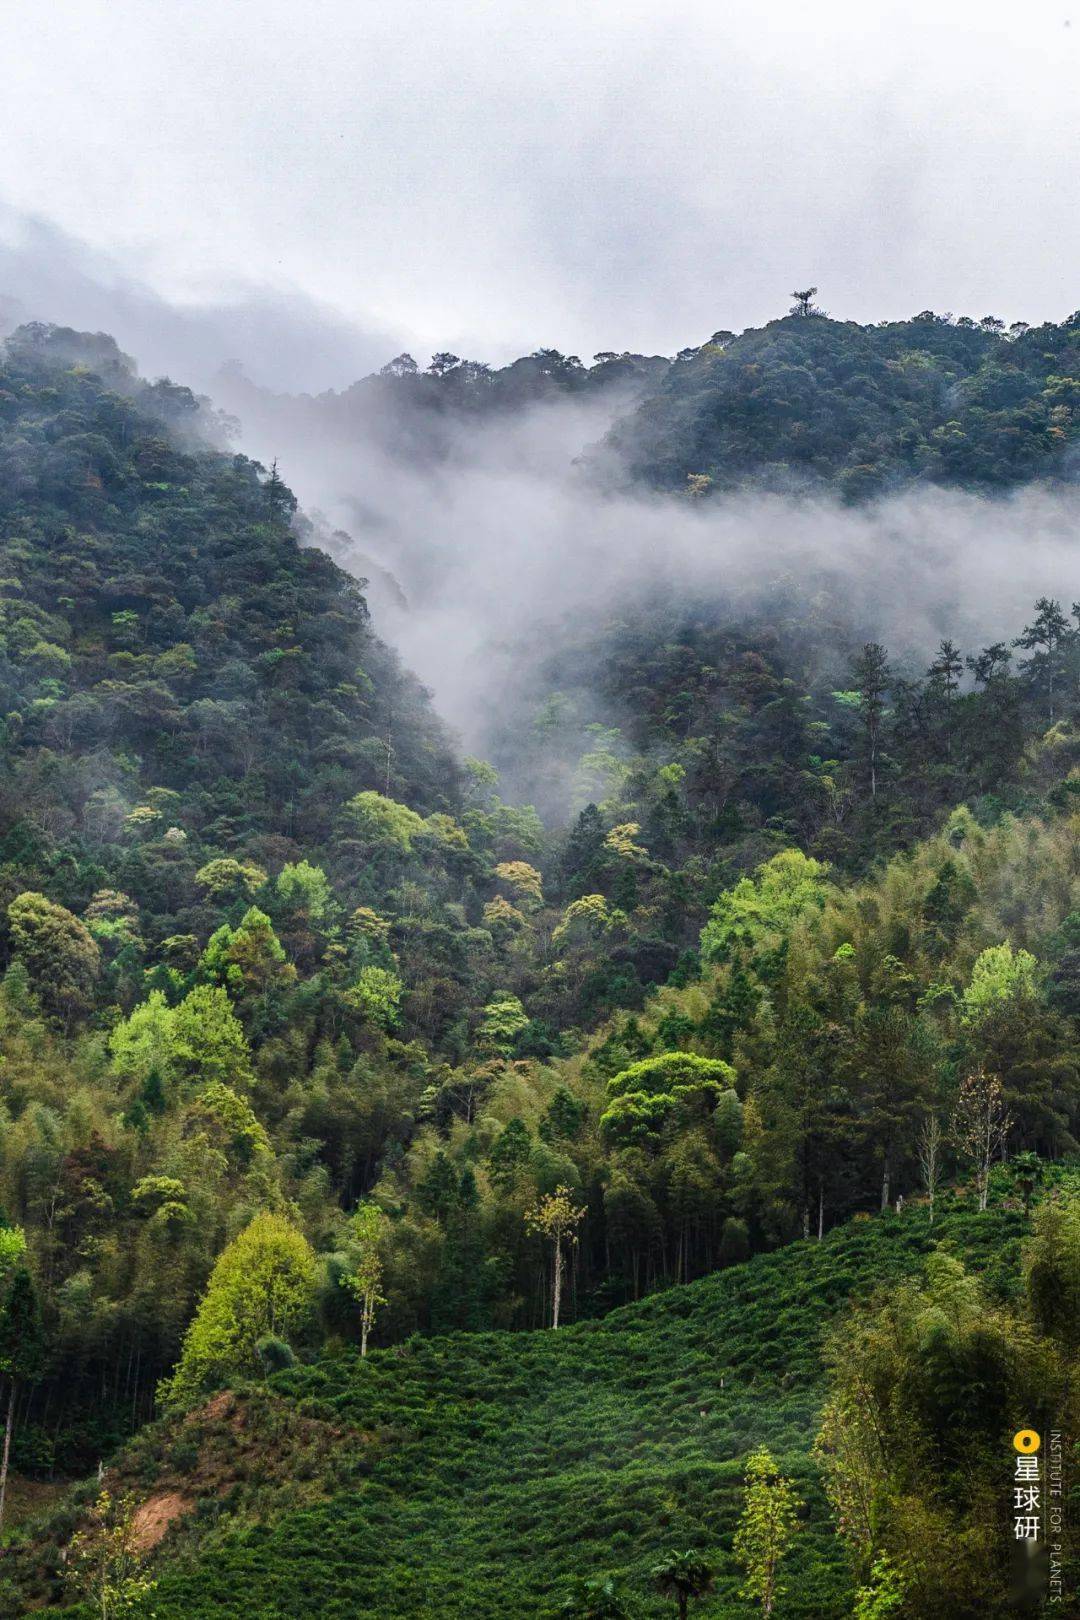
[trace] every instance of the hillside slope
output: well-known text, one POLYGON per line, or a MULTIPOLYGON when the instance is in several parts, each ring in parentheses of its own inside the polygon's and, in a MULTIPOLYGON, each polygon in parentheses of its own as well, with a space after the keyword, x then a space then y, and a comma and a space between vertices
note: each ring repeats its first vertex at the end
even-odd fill
MULTIPOLYGON (((719 1567, 718 1596, 700 1612, 729 1620, 756 1612, 737 1597, 738 1572, 730 1557, 746 1453, 766 1441, 796 1480, 809 1508, 790 1568, 784 1620, 838 1620, 850 1614, 851 1584, 810 1456, 822 1394, 821 1344, 824 1331, 849 1299, 913 1274, 937 1240, 981 1273, 992 1296, 1015 1296, 1024 1219, 1016 1204, 973 1215, 962 1198, 950 1198, 932 1230, 923 1209, 850 1222, 817 1242, 803 1242, 563 1331, 419 1338, 361 1361, 350 1353, 297 1367, 234 1397, 216 1397, 182 1422, 150 1428, 121 1457, 107 1478, 114 1491, 134 1490, 146 1525, 172 1523, 153 1566, 156 1620, 381 1616, 389 1620, 553 1614, 573 1576, 621 1570, 644 1616, 668 1612, 649 1587, 647 1569, 670 1546, 699 1548, 719 1567)), ((21 1571, 20 1601, 63 1600, 61 1549, 77 1522, 77 1508, 58 1515, 21 1571)))
POLYGON ((740 334, 720 331, 699 348, 683 350, 652 394, 611 431, 607 443, 607 469, 657 487, 703 493, 747 484, 786 489, 831 486, 848 499, 863 500, 897 485, 920 482, 993 490, 1012 487, 1033 478, 1070 479, 1075 476, 1076 405, 1080 395, 1080 322, 1075 315, 1063 322, 1010 328, 989 316, 979 322, 924 312, 910 320, 866 325, 829 319, 813 307, 740 334))

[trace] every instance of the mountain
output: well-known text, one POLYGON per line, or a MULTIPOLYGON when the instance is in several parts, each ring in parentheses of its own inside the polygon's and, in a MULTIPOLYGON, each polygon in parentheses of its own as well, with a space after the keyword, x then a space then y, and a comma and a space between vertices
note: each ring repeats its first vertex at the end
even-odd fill
MULTIPOLYGON (((797 1487, 810 1504, 788 1608, 828 1615, 902 1584, 910 1620, 1000 1611, 1007 1507, 991 1488, 1011 1433, 1068 1412, 1080 1308, 1080 1202, 1065 1171, 1080 1142, 1080 885, 1075 858, 1080 757, 1080 610, 1042 596, 1005 645, 942 641, 929 660, 873 641, 822 571, 788 572, 749 594, 689 574, 676 590, 570 601, 559 625, 498 626, 517 658, 487 667, 488 697, 515 780, 548 785, 537 811, 458 744, 372 625, 363 587, 317 546, 329 526, 304 514, 279 472, 229 448, 236 425, 176 383, 145 381, 109 337, 31 325, 9 338, 0 358, 0 1378, 17 1487, 0 1570, 6 1604, 92 1602, 111 1581, 159 1613, 268 1604, 284 1546, 300 1554, 283 1612, 534 1612, 573 1577, 626 1576, 631 1607, 649 1604, 649 1562, 695 1550, 715 1565, 715 1612, 739 1615, 732 1537, 749 1462, 770 1501, 797 1487), (826 1382, 814 1381, 823 1317, 878 1279, 876 1299, 837 1317, 826 1382), (177 1561, 141 1568, 155 1529, 182 1520, 177 1561), (950 1182, 949 1220, 910 1207, 950 1182), (842 1476, 850 1464, 866 1488, 854 1518, 842 1476), (23 1512, 60 1489, 56 1519, 23 1512), (596 1455, 614 1484, 597 1509, 596 1455)), ((559 410, 593 375, 552 364, 530 370, 526 411, 491 399, 481 413, 559 410)), ((939 323, 941 344, 1019 355, 1028 338, 939 323)), ((402 365, 373 390, 443 396, 449 363, 425 381, 402 365)), ((633 497, 665 524, 711 504, 651 491, 633 497)), ((833 355, 837 324, 809 314, 792 327, 833 355)), ((630 506, 593 490, 575 515, 628 517, 630 506)), ((497 615, 448 572, 461 614, 497 615)), ((455 404, 444 456, 471 430, 455 404)))
POLYGON ((660 489, 706 494, 746 484, 794 491, 828 487, 854 502, 920 481, 999 492, 1033 479, 1074 481, 1077 468, 1075 446, 1080 430, 1080 316, 1028 328, 1020 323, 1007 330, 992 316, 978 322, 925 312, 910 320, 869 325, 831 320, 809 304, 801 311, 738 335, 721 330, 699 348, 684 349, 654 391, 610 432, 600 465, 614 478, 640 479, 660 489))

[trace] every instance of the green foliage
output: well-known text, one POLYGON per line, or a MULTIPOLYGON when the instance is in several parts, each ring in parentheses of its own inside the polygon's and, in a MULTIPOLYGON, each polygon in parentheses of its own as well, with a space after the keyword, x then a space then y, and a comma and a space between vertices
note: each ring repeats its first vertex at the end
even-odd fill
POLYGON ((601 1127, 609 1141, 645 1143, 659 1137, 674 1121, 708 1115, 718 1108, 722 1097, 734 1090, 735 1073, 728 1063, 690 1053, 673 1052, 639 1061, 612 1077, 606 1085, 611 1101, 601 1117, 601 1127))
POLYGON ((1073 1189, 1054 1193, 1040 1203, 1033 1220, 1031 1237, 1024 1247, 1024 1268, 1026 1287, 1035 1325, 1041 1333, 1057 1341, 1066 1355, 1075 1360, 1080 1353, 1080 1196, 1073 1189))
POLYGON ((823 908, 828 895, 827 868, 796 850, 786 850, 759 867, 753 878, 744 878, 716 901, 701 938, 702 955, 706 961, 726 961, 734 950, 756 951, 773 943, 804 915, 823 908))
POLYGON ((85 1598, 93 1614, 104 1620, 124 1620, 145 1614, 157 1584, 143 1573, 144 1557, 139 1548, 135 1500, 130 1494, 116 1501, 108 1490, 102 1490, 94 1504, 91 1529, 75 1536, 70 1551, 68 1579, 72 1590, 85 1598))
POLYGON ((611 431, 606 449, 630 475, 663 489, 685 491, 689 478, 706 497, 744 482, 785 490, 830 487, 847 500, 862 501, 898 484, 922 482, 997 490, 1060 472, 1076 432, 1072 400, 1075 319, 1005 332, 1001 322, 958 320, 925 311, 909 320, 860 325, 798 310, 785 318, 682 352, 655 390, 611 431))
MULTIPOLYGON (((1041 597, 1013 642, 968 653, 946 639, 923 676, 837 607, 834 582, 811 574, 743 610, 687 594, 573 618, 556 644, 539 624, 496 756, 527 805, 502 804, 494 769, 458 765, 423 692, 372 633, 361 589, 326 558, 278 472, 212 447, 220 427, 206 403, 169 383, 145 385, 110 341, 41 327, 12 335, 0 356, 0 687, 6 813, 0 851, 9 926, 0 942, 0 1202, 26 1236, 9 1300, 28 1344, 13 1445, 39 1471, 82 1472, 149 1416, 159 1379, 191 1401, 223 1378, 277 1374, 304 1403, 328 1400, 353 1456, 290 1501, 321 1551, 347 1530, 371 1564, 288 1594, 284 1608, 410 1613, 426 1561, 446 1613, 538 1612, 577 1570, 628 1570, 632 1605, 662 1613, 647 1571, 673 1545, 709 1558, 725 1611, 746 1614, 731 1556, 744 1458, 767 1442, 811 1506, 784 1603, 808 1616, 849 1614, 853 1597, 805 1451, 818 1405, 814 1334, 859 1277, 906 1277, 927 1245, 920 1146, 928 1118, 948 1123, 933 1225, 984 1259, 993 1233, 1006 1246, 985 1299, 937 1263, 901 1300, 919 1319, 858 1337, 856 1362, 902 1383, 907 1407, 939 1426, 1002 1412, 1004 1293, 1020 1289, 1015 1241, 1038 1183, 1080 1141, 1080 930, 1075 911, 1080 612, 1041 597), (297 1324, 278 1320, 262 1257, 236 1258, 259 1221, 272 1221, 297 1324), (393 1355, 307 1365, 320 1337, 366 1345, 375 1311, 393 1355), (944 1188, 970 1157, 985 1210, 966 1226, 944 1188), (982 1075, 999 1111, 992 1153, 967 1106, 982 1075), (829 1227, 905 1199, 850 1251, 829 1227), (803 1232, 822 1239, 795 1252, 806 1283, 761 1256, 803 1232), (502 1330, 556 1321, 567 1359, 502 1330), (721 1268, 723 1289, 706 1313, 693 1280, 721 1268), (375 1484, 352 1499, 355 1434, 375 1484), (287 1344, 318 1295, 299 1358, 287 1344), (425 1337, 467 1328, 476 1342, 425 1337)), ((1029 384, 1067 413, 1076 323, 1044 328, 1036 344, 931 319, 867 330, 825 321, 808 298, 795 320, 663 363, 609 355, 590 369, 547 351, 494 375, 448 356, 371 381, 381 406, 417 394, 436 415, 667 378, 637 427, 695 399, 695 457, 683 468, 680 416, 663 451, 699 503, 751 465, 764 479, 833 480, 852 499, 908 476, 1001 486, 1049 465, 1000 389, 1029 384), (904 471, 889 415, 879 400, 904 401, 904 471), (870 366, 880 395, 850 387, 854 363, 870 366), (806 377, 828 385, 809 414, 806 377)), ((932 1547, 907 1488, 877 1476, 872 1431, 848 1389, 846 1532, 868 1604, 889 1597, 874 1546, 932 1547)), ((1040 1376, 1073 1348, 1075 1221, 1042 1204, 1024 1258, 1040 1376)), ((250 1588, 274 1571, 248 1498, 246 1552, 223 1529, 229 1604, 252 1613, 250 1588)), ((941 1588, 956 1595, 980 1558, 979 1524, 941 1588)))
POLYGON ((209 862, 195 873, 195 882, 202 886, 213 899, 249 898, 266 883, 266 872, 253 863, 240 861, 232 858, 218 858, 209 862))
POLYGON ((404 988, 400 977, 391 970, 375 965, 370 965, 361 969, 354 983, 346 993, 346 998, 359 1009, 366 1019, 383 1029, 394 1028, 398 1022, 400 1004, 404 988))
POLYGON ((159 1396, 167 1405, 186 1406, 236 1374, 257 1374, 260 1369, 259 1344, 268 1335, 280 1336, 301 1325, 312 1306, 316 1267, 313 1253, 304 1237, 282 1215, 258 1214, 220 1256, 212 1272, 207 1291, 185 1337, 181 1359, 172 1377, 163 1385, 159 1396))
POLYGON ((901 1571, 893 1565, 887 1556, 881 1555, 872 1565, 868 1583, 857 1591, 853 1620, 887 1620, 888 1616, 898 1614, 902 1611, 907 1591, 907 1583, 901 1571))
POLYGON ((660 1620, 676 1603, 654 1589, 649 1573, 674 1547, 713 1567, 716 1594, 689 1606, 747 1620, 760 1606, 738 1596, 743 1577, 731 1550, 744 1505, 747 1457, 765 1445, 807 1505, 781 1573, 786 1592, 775 1612, 791 1620, 850 1620, 855 1589, 810 1452, 822 1398, 821 1334, 838 1321, 851 1298, 913 1279, 939 1236, 982 1274, 987 1295, 997 1299, 1017 1286, 1021 1214, 997 1209, 975 1217, 957 1201, 945 1204, 933 1229, 918 1210, 838 1227, 820 1243, 799 1244, 559 1332, 453 1334, 360 1356, 332 1355, 278 1374, 274 1390, 310 1420, 320 1418, 339 1436, 312 1498, 298 1501, 296 1483, 247 1517, 222 1516, 187 1540, 184 1557, 163 1560, 154 1604, 160 1620, 283 1610, 300 1620, 334 1611, 380 1613, 391 1591, 398 1616, 422 1616, 435 1591, 445 1620, 492 1620, 557 1610, 568 1583, 583 1570, 616 1571, 633 1612, 660 1620), (331 1550, 365 1546, 363 1559, 331 1550), (360 1434, 383 1437, 363 1451, 360 1434))
POLYGON ((71 912, 40 894, 25 891, 12 900, 7 910, 13 948, 26 967, 33 983, 44 1004, 66 1020, 89 1008, 93 991, 100 969, 100 952, 92 936, 71 912))
POLYGON ((767 1447, 762 1447, 751 1453, 746 1466, 746 1500, 733 1546, 735 1556, 747 1571, 743 1594, 758 1601, 763 1614, 770 1615, 784 1590, 779 1578, 780 1566, 788 1553, 797 1530, 800 1504, 790 1482, 783 1477, 767 1447))
POLYGON ((519 999, 507 992, 491 1001, 484 1009, 477 1033, 477 1044, 484 1050, 506 1054, 512 1051, 517 1037, 528 1025, 529 1019, 519 999))
POLYGON ((629 1620, 633 1612, 628 1606, 617 1580, 610 1575, 597 1578, 579 1578, 573 1590, 564 1600, 557 1612, 567 1620, 629 1620))
POLYGON ((382 1246, 384 1239, 385 1216, 379 1206, 365 1201, 354 1211, 350 1224, 351 1268, 343 1274, 342 1280, 359 1303, 361 1310, 361 1356, 366 1355, 369 1335, 374 1323, 377 1308, 387 1302, 381 1291, 383 1273, 382 1246))
POLYGON ((170 1063, 182 1084, 190 1088, 216 1082, 230 1086, 249 1086, 252 1081, 249 1050, 243 1028, 235 1014, 226 991, 219 986, 203 985, 195 987, 175 1008, 172 1019, 170 1063))
POLYGON ((836 1330, 828 1353, 832 1385, 818 1442, 828 1491, 858 1567, 870 1577, 859 1599, 868 1613, 890 1613, 902 1585, 905 1605, 928 1620, 953 1620, 1006 1610, 1010 1585, 1009 1538, 1002 1534, 999 1509, 1002 1460, 1010 1455, 1015 1430, 1061 1423, 1073 1400, 1067 1366, 1052 1341, 1039 1338, 1030 1305, 1020 1310, 994 1299, 957 1257, 938 1247, 925 1260, 925 1280, 908 1283, 856 1309, 836 1330))
POLYGON ((354 796, 345 807, 343 815, 350 829, 360 842, 374 850, 390 850, 406 855, 412 852, 413 842, 424 830, 423 818, 410 808, 374 791, 368 790, 354 796))
POLYGON ((324 928, 332 922, 336 909, 332 888, 323 869, 305 860, 286 864, 274 880, 275 898, 287 912, 301 914, 313 927, 324 928))
POLYGON ((680 1620, 684 1620, 688 1613, 689 1602, 707 1596, 713 1589, 713 1568, 693 1551, 673 1551, 665 1555, 650 1571, 651 1578, 660 1592, 675 1599, 680 1620))
POLYGON ((1003 1003, 1036 995, 1036 958, 1027 950, 1014 951, 1009 943, 982 951, 973 965, 971 979, 962 996, 963 1017, 967 1023, 978 1024, 1003 1003))

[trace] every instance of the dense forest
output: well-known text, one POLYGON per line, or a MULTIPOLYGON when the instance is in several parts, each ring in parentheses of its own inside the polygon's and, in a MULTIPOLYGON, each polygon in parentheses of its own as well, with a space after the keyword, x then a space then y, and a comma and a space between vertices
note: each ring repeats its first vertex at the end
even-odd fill
MULTIPOLYGON (((236 425, 182 385, 144 381, 111 339, 37 324, 8 337, 0 358, 0 1363, 7 1430, 0 1614, 66 1605, 74 1613, 409 1615, 752 1613, 943 1620, 1007 1612, 1012 1567, 1005 1468, 1016 1429, 1076 1431, 1080 1276, 1080 609, 1067 578, 997 642, 896 648, 812 580, 745 602, 685 592, 614 600, 603 617, 566 611, 557 640, 538 622, 520 688, 504 692, 494 763, 464 756, 428 694, 374 631, 362 584, 329 557, 280 472, 231 449, 236 425), (275 1593, 293 1547, 326 1549, 324 1568, 275 1593), (148 1498, 167 1502, 160 1556, 139 1515, 148 1498), (537 784, 536 808, 501 790, 500 773, 537 784), (56 1495, 105 1461, 105 1478, 56 1495)), ((738 487, 823 487, 850 503, 910 480, 1002 491, 1027 479, 1070 480, 1080 319, 1028 330, 927 315, 872 328, 827 320, 808 299, 788 318, 663 360, 604 353, 589 367, 549 350, 497 371, 439 354, 425 373, 408 357, 308 411, 382 423, 393 453, 442 459, 473 417, 499 418, 558 397, 605 398, 617 421, 579 467, 600 501, 615 477, 698 504, 738 487)))
POLYGON ((681 351, 660 385, 609 435, 617 469, 668 490, 688 487, 699 496, 749 480, 766 486, 795 487, 828 483, 846 499, 860 500, 913 481, 1002 490, 1033 478, 1070 480, 1076 476, 1076 408, 1080 393, 1080 315, 1059 323, 1009 326, 991 315, 979 321, 926 311, 909 320, 869 326, 829 320, 813 303, 816 288, 800 296, 788 317, 739 335, 719 330, 703 347, 681 351))

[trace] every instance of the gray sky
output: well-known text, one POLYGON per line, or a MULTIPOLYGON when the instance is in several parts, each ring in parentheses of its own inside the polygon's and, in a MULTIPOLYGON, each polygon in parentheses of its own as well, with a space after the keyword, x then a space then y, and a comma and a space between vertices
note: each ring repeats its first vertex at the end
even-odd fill
POLYGON ((606 346, 670 352, 723 326, 740 329, 784 310, 790 288, 815 282, 830 313, 866 320, 927 308, 1037 320, 1080 306, 1080 10, 1072 27, 1071 0, 955 0, 797 5, 787 0, 303 0, 0 0, 4 71, 0 150, 0 292, 14 293, 23 312, 79 321, 89 285, 103 286, 118 305, 251 306, 252 332, 230 344, 279 386, 337 386, 405 344, 498 359, 547 343, 586 355, 606 346), (290 313, 301 335, 275 357, 274 330, 290 313))

